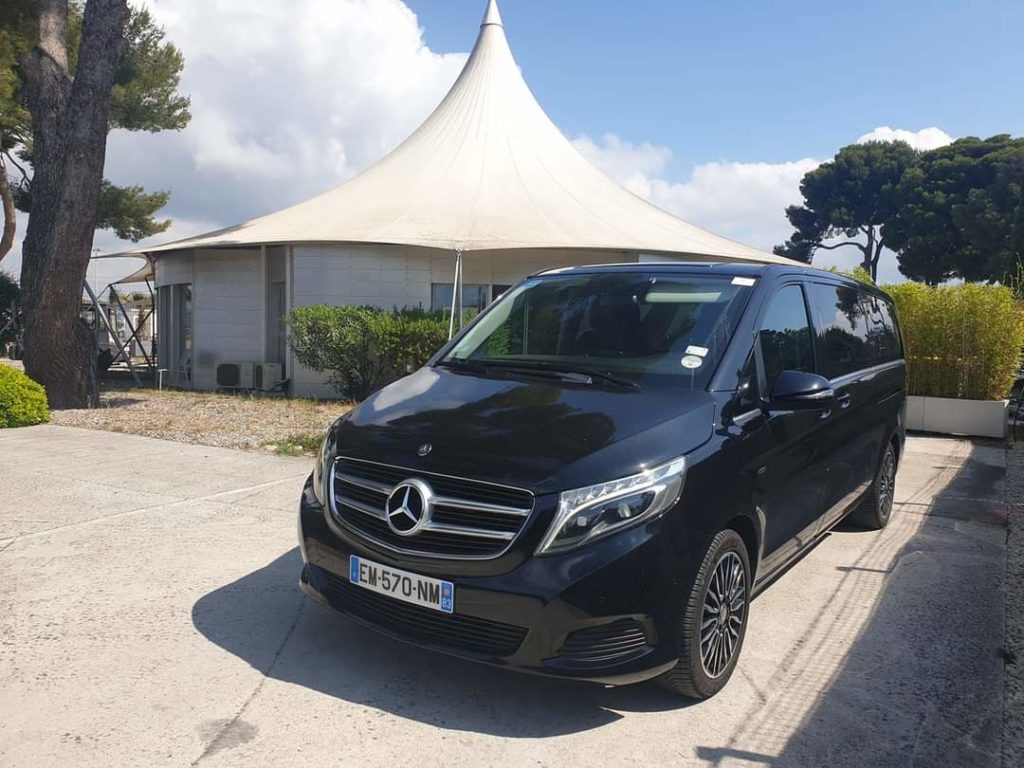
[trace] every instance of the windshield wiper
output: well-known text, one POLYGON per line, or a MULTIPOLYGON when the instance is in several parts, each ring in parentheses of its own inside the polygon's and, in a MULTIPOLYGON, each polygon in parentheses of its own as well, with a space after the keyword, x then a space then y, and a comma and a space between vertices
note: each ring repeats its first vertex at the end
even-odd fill
POLYGON ((542 372, 557 376, 580 383, 592 383, 592 379, 597 378, 624 387, 635 388, 639 386, 637 382, 605 371, 597 370, 582 366, 534 360, 504 360, 487 358, 474 361, 484 366, 512 370, 517 369, 532 372, 542 372))
POLYGON ((437 362, 434 366, 475 373, 485 373, 488 367, 473 360, 457 358, 450 358, 437 362))

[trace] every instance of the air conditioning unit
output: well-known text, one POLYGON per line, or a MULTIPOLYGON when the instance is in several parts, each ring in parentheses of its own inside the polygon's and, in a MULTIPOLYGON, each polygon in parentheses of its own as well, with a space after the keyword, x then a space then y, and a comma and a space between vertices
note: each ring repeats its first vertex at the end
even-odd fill
POLYGON ((224 363, 218 365, 216 371, 216 381, 218 388, 233 389, 254 389, 254 363, 224 363))
POLYGON ((260 363, 255 366, 255 389, 262 391, 269 391, 273 389, 283 381, 283 366, 279 363, 260 363))

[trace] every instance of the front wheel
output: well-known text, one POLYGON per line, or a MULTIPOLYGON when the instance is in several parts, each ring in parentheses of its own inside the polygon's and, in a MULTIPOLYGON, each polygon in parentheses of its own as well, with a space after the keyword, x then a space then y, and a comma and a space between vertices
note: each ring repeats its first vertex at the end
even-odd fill
POLYGON ((742 538, 734 530, 724 530, 714 537, 704 557, 682 612, 679 658, 675 667, 658 678, 658 683, 673 692, 695 699, 707 699, 719 692, 726 685, 736 666, 745 637, 751 586, 749 558, 742 538))

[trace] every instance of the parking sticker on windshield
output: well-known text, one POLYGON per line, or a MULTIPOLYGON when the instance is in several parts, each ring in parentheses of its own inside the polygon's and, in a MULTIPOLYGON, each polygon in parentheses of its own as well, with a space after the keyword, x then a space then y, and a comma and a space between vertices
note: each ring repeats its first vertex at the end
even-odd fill
POLYGON ((703 362, 703 358, 696 355, 687 355, 681 359, 681 363, 684 368, 691 369, 696 369, 702 366, 703 362))
POLYGON ((732 282, 733 285, 751 287, 756 284, 756 279, 752 278, 740 277, 735 277, 732 282))
POLYGON ((707 356, 709 354, 710 350, 707 348, 699 346, 691 346, 693 345, 687 347, 685 351, 687 355, 694 355, 702 358, 707 356))

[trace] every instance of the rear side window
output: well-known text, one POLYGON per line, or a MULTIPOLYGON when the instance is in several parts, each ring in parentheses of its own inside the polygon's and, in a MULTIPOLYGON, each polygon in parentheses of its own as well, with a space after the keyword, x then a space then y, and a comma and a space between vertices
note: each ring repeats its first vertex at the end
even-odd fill
POLYGON ((811 305, 816 319, 816 344, 819 373, 831 379, 843 376, 864 368, 898 359, 901 352, 891 308, 886 301, 852 287, 813 283, 808 286, 811 305))
POLYGON ((770 392, 778 373, 784 370, 813 372, 814 367, 811 330, 802 289, 797 285, 790 285, 781 289, 773 298, 761 326, 759 337, 767 387, 770 392))
POLYGON ((900 359, 902 355, 901 345, 895 322, 892 308, 888 301, 865 293, 863 300, 866 310, 866 317, 868 328, 868 334, 874 363, 879 364, 900 359))

